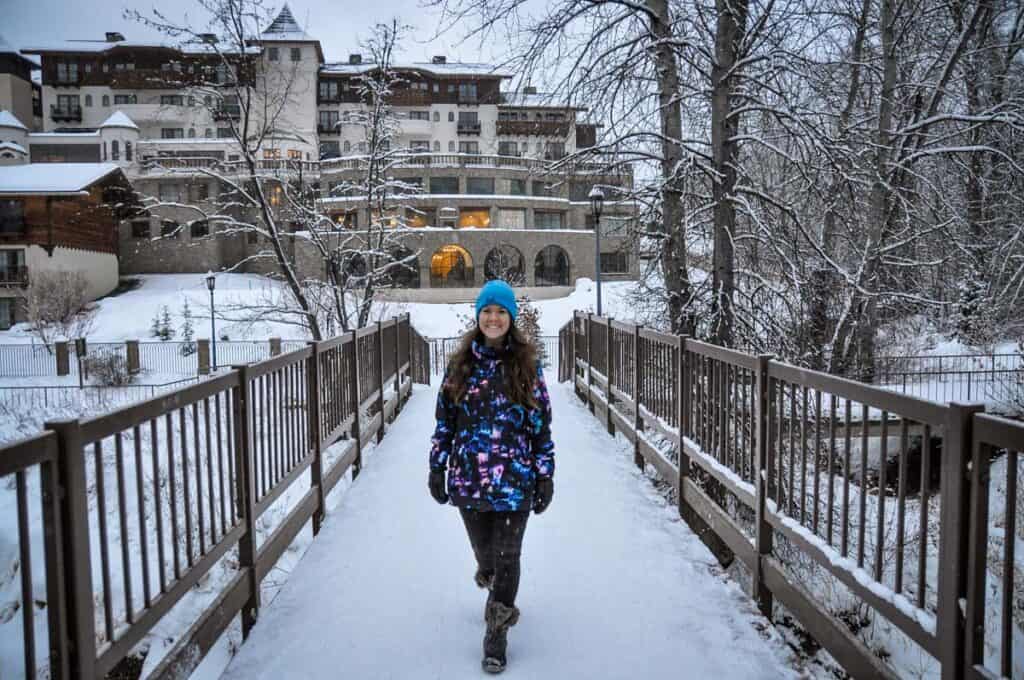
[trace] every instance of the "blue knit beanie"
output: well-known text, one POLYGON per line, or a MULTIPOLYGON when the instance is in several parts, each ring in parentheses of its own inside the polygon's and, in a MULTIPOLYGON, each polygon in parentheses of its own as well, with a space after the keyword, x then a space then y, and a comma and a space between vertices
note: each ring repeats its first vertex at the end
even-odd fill
POLYGON ((493 304, 498 305, 507 310, 514 323, 518 313, 518 309, 514 292, 511 286, 503 280, 494 279, 486 283, 481 289, 475 304, 476 318, 478 319, 481 311, 485 306, 493 304))

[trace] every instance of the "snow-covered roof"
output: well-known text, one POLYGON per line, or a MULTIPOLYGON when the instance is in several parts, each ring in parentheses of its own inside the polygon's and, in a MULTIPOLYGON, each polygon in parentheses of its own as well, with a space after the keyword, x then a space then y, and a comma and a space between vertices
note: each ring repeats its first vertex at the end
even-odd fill
MULTIPOLYGON (((173 44, 161 42, 152 42, 120 41, 112 42, 105 40, 70 40, 59 43, 25 48, 21 52, 28 54, 59 53, 101 53, 120 48, 137 49, 161 49, 170 50, 185 54, 211 54, 217 52, 227 54, 235 54, 240 51, 233 48, 229 49, 201 42, 191 42, 184 44, 173 44)), ((261 48, 257 46, 249 46, 244 50, 250 54, 260 54, 261 48)))
POLYGON ((566 109, 584 110, 580 107, 570 106, 564 103, 557 101, 552 94, 546 93, 537 93, 510 92, 506 93, 502 93, 501 98, 500 106, 532 107, 566 109))
POLYGON ((100 127, 117 127, 139 130, 138 126, 125 114, 121 110, 116 111, 103 122, 100 127))
POLYGON ((22 146, 14 142, 9 141, 7 142, 0 142, 0 151, 13 151, 24 155, 28 155, 28 151, 22 146))
POLYGON ((46 195, 77 194, 96 182, 114 172, 120 172, 119 166, 112 163, 34 163, 27 165, 0 167, 0 195, 42 194, 46 195))
POLYGON ((21 54, 0 34, 0 54, 6 54, 13 55, 29 65, 31 68, 36 69, 40 66, 34 61, 21 54))
POLYGON ((26 131, 29 129, 15 117, 12 113, 7 110, 0 110, 0 128, 14 128, 26 131))
MULTIPOLYGON (((511 78, 512 74, 497 71, 494 65, 490 64, 459 62, 444 63, 422 62, 394 62, 391 67, 396 70, 415 70, 441 76, 458 76, 463 75, 511 78)), ((336 62, 323 65, 319 72, 323 74, 333 74, 356 75, 367 73, 377 69, 378 65, 373 62, 363 62, 359 64, 353 64, 346 62, 336 62)))
POLYGON ((303 42, 316 41, 316 39, 308 35, 297 23, 288 5, 285 4, 274 21, 270 25, 260 36, 261 41, 274 41, 303 42))

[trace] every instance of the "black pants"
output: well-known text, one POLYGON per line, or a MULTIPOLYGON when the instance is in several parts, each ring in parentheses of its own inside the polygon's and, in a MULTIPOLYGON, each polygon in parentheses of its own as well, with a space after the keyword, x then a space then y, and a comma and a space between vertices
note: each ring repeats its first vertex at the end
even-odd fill
POLYGON ((513 606, 518 589, 520 578, 520 559, 524 534, 530 511, 508 512, 478 511, 459 509, 481 572, 494 575, 493 599, 506 605, 513 606))

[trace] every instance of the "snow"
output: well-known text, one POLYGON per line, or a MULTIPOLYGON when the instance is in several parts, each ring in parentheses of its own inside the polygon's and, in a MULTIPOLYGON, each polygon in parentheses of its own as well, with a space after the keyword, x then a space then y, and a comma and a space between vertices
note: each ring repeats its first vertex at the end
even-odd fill
MULTIPOLYGON (((795 678, 791 656, 780 635, 763 619, 739 586, 719 573, 713 556, 633 466, 624 444, 610 438, 564 385, 552 385, 553 431, 559 458, 555 499, 547 514, 531 517, 524 545, 523 574, 517 603, 523 616, 510 633, 508 678, 675 678, 683 668, 689 677, 754 678, 795 678)), ((426 448, 433 427, 434 389, 418 389, 374 456, 344 497, 277 597, 263 611, 251 635, 222 678, 346 677, 479 678, 485 594, 471 582, 475 566, 457 511, 435 505, 425 490, 426 448)))
POLYGON ((121 111, 117 110, 102 123, 100 127, 119 127, 139 130, 138 126, 125 114, 121 111))
MULTIPOLYGON (((511 78, 512 74, 497 71, 495 65, 480 63, 452 62, 440 64, 429 62, 393 62, 391 67, 395 70, 417 70, 436 75, 448 76, 469 75, 486 75, 504 78, 511 78)), ((370 72, 377 68, 377 64, 372 62, 363 62, 359 64, 351 64, 347 62, 325 63, 319 71, 325 74, 362 74, 370 72)))
POLYGON ((8 110, 0 110, 0 128, 16 128, 26 131, 29 129, 23 124, 8 110))
POLYGON ((118 165, 111 163, 39 163, 34 164, 0 167, 0 194, 22 194, 43 193, 47 194, 76 193, 84 190, 92 184, 115 171, 119 171, 118 165))
POLYGON ((22 146, 14 142, 0 142, 0 151, 6 151, 4 150, 13 151, 19 153, 23 155, 27 155, 28 151, 22 146))

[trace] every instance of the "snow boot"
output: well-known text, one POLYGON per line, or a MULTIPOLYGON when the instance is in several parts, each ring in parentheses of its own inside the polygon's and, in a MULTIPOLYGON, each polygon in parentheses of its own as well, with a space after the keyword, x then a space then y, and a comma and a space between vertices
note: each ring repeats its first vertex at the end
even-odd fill
POLYGON ((478 568, 475 574, 474 579, 477 586, 482 589, 491 590, 493 589, 494 577, 494 573, 486 573, 478 568))
POLYGON ((488 600, 485 613, 485 619, 487 626, 483 644, 484 656, 482 663, 483 671, 493 674, 501 673, 506 667, 507 632, 509 628, 515 625, 518 621, 520 612, 515 606, 509 606, 500 602, 488 600))

